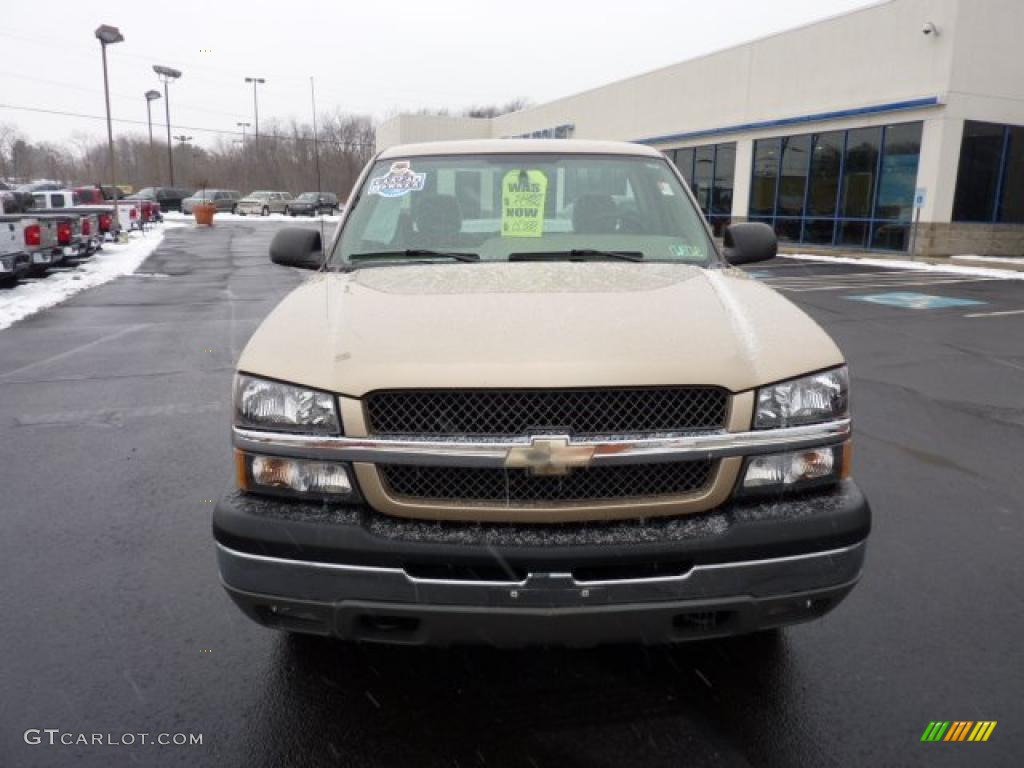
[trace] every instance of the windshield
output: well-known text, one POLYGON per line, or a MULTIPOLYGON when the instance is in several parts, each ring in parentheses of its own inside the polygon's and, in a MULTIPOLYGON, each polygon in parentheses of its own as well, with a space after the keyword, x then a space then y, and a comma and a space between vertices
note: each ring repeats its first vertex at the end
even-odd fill
POLYGON ((265 199, 270 197, 271 192, 267 191, 254 191, 249 196, 250 198, 261 199, 265 199))
POLYGON ((706 267, 717 258, 701 219, 666 160, 652 157, 567 154, 495 154, 487 155, 438 156, 378 161, 372 168, 330 260, 330 266, 344 268, 374 256, 387 257, 389 262, 429 258, 434 251, 440 255, 473 254, 483 261, 525 260, 533 254, 547 258, 619 258, 628 253, 630 260, 682 262, 706 267))
POLYGON ((318 197, 317 193, 303 193, 296 199, 302 201, 315 201, 318 197))

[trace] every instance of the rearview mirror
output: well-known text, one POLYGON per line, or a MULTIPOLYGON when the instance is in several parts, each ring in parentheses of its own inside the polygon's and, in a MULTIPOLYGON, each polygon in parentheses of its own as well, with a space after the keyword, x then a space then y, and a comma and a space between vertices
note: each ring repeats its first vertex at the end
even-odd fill
POLYGON ((778 248, 777 239, 773 228, 765 223, 752 222, 733 224, 726 228, 724 236, 724 256, 731 265, 747 264, 769 260, 777 256, 778 248))
POLYGON ((316 230, 296 227, 281 229, 274 237, 270 247, 270 258, 273 263, 298 268, 315 270, 320 268, 323 261, 322 244, 320 232, 316 230))

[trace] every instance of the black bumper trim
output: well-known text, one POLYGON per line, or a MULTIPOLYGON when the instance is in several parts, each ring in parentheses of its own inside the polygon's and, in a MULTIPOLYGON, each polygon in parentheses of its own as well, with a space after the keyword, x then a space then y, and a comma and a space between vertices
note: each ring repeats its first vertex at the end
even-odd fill
POLYGON ((335 506, 276 500, 233 492, 220 499, 213 514, 213 532, 217 542, 234 550, 271 557, 383 567, 432 566, 493 566, 497 561, 512 570, 559 572, 587 565, 642 563, 661 559, 686 560, 695 565, 789 556, 846 547, 866 539, 871 528, 870 506, 852 480, 826 491, 775 500, 733 502, 710 512, 679 518, 547 525, 438 523, 389 517, 362 506, 335 506))

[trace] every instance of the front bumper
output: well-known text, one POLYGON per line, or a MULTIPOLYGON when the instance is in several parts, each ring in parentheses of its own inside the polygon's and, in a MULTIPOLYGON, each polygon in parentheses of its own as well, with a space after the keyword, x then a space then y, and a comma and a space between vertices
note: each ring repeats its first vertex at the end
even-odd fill
POLYGON ((814 619, 835 607, 855 585, 862 567, 870 524, 869 505, 851 480, 829 491, 777 500, 734 502, 707 513, 678 518, 556 525, 435 523, 386 517, 362 506, 336 506, 278 501, 235 493, 220 499, 213 517, 220 575, 230 596, 254 621, 282 629, 367 641, 408 644, 479 643, 502 646, 533 644, 591 645, 607 642, 669 642, 737 634, 814 619))

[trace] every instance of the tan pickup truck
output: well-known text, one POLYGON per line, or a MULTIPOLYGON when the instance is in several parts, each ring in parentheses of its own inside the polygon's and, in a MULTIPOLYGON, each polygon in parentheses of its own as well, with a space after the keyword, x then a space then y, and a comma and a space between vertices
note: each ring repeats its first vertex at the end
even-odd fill
POLYGON ((683 179, 659 151, 631 144, 575 141, 498 140, 398 146, 378 154, 365 169, 330 243, 315 228, 284 228, 270 246, 274 263, 319 270, 266 317, 241 355, 234 387, 233 438, 238 489, 219 499, 213 521, 220 572, 229 595, 253 620, 281 630, 400 644, 588 645, 616 641, 669 642, 759 631, 818 618, 840 603, 860 577, 870 525, 869 506, 851 479, 847 370, 841 352, 819 326, 780 295, 730 266, 774 258, 776 238, 765 224, 733 224, 718 248, 683 179))

